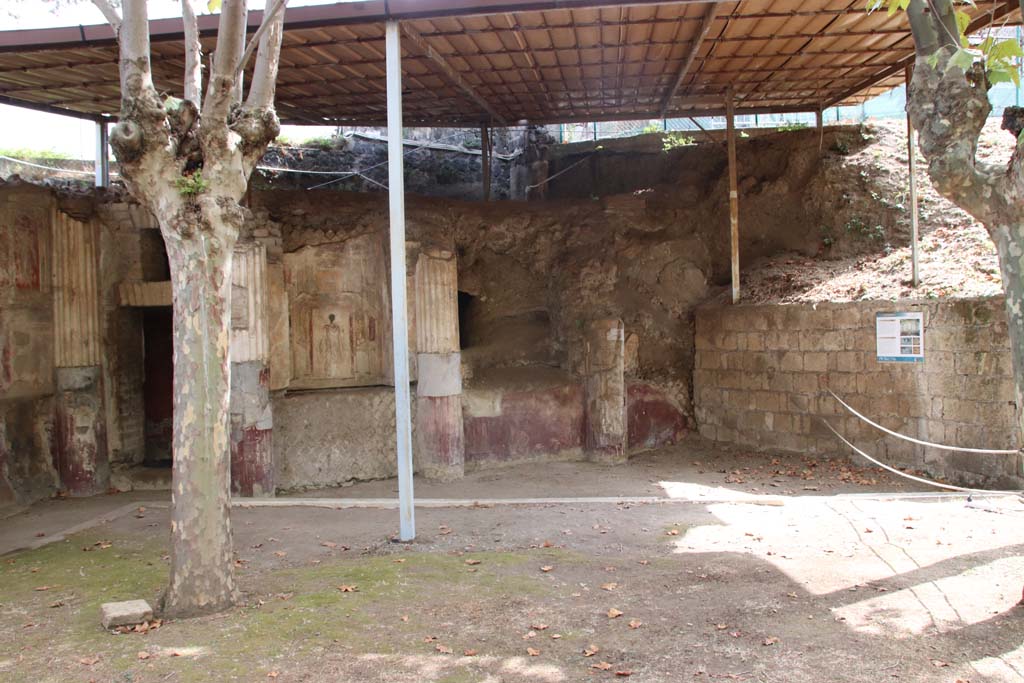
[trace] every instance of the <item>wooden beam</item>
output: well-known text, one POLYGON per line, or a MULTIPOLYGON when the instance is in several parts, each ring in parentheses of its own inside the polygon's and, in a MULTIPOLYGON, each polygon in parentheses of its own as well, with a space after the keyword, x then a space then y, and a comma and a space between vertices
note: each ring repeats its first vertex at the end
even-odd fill
POLYGON ((739 303, 740 299, 739 225, 738 202, 738 183, 735 120, 735 99, 734 94, 730 88, 726 103, 727 135, 727 148, 729 188, 730 240, 732 295, 733 304, 739 303))
POLYGON ((500 114, 477 92, 475 88, 464 79, 461 74, 452 67, 445 57, 440 54, 407 22, 402 22, 400 25, 404 33, 420 52, 430 60, 451 83, 461 90, 490 116, 491 120, 503 127, 508 127, 508 121, 500 114))
POLYGON ((662 102, 659 118, 665 118, 667 112, 675 95, 698 55, 702 45, 718 13, 719 7, 718 3, 711 3, 705 13, 697 33, 691 43, 690 48, 670 87, 666 92, 662 102))

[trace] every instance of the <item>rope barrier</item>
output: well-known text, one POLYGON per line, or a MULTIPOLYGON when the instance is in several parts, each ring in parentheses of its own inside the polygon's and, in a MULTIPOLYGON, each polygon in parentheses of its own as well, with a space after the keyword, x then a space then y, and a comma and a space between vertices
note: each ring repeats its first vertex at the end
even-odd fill
POLYGON ((877 466, 898 476, 923 484, 939 488, 970 493, 1021 495, 1022 491, 1007 491, 991 490, 962 487, 938 482, 906 473, 885 464, 869 455, 855 446, 835 430, 827 420, 819 418, 833 434, 856 453, 877 466))
POLYGON ((854 409, 837 396, 834 392, 828 389, 828 393, 839 403, 851 413, 873 427, 885 433, 918 445, 942 450, 983 454, 1014 455, 1018 454, 1019 450, 998 450, 970 448, 950 446, 924 441, 910 437, 888 429, 872 421, 854 409))

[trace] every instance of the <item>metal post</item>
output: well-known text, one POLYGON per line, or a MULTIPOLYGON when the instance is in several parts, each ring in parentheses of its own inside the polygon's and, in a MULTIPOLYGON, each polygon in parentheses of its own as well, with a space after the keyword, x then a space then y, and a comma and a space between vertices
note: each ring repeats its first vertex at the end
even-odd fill
MULTIPOLYGON (((920 285, 918 248, 919 236, 919 216, 916 174, 916 155, 915 132, 908 110, 907 117, 907 132, 910 206, 912 235, 911 240, 912 274, 912 286, 916 288, 920 285)), ((907 101, 909 102, 910 85, 912 78, 912 66, 907 66, 905 72, 907 101)))
POLYGON ((816 112, 816 124, 819 135, 819 154, 822 152, 824 135, 824 116, 823 111, 820 107, 816 112))
POLYGON ((412 541, 415 537, 415 528, 413 494, 410 401, 410 384, 408 360, 407 284, 406 263, 402 103, 401 76, 401 54, 399 25, 398 21, 387 21, 386 26, 386 72, 388 144, 389 211, 393 337, 393 359, 396 411, 396 436, 400 516, 399 541, 412 541))
POLYGON ((490 201, 491 197, 491 144, 488 126, 485 125, 481 127, 481 143, 482 165, 483 201, 490 201))
POLYGON ((735 105, 733 92, 731 86, 727 95, 727 149, 729 180, 729 198, 731 249, 732 301, 735 305, 740 299, 739 227, 737 161, 735 126, 735 105))
POLYGON ((110 183, 109 150, 108 127, 107 121, 96 121, 96 156, 94 168, 95 168, 95 187, 109 187, 110 183))

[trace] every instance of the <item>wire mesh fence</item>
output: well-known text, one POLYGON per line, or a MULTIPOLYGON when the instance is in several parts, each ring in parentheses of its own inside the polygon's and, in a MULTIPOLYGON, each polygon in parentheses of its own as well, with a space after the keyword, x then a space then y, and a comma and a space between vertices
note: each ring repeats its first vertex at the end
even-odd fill
MULTIPOLYGON (((708 117, 581 123, 548 126, 549 133, 558 141, 566 143, 613 138, 629 137, 642 134, 722 129, 726 127, 725 116, 708 117)), ((905 87, 901 86, 860 105, 829 108, 823 112, 824 123, 856 123, 874 119, 901 119, 905 117, 906 97, 905 87)), ((754 115, 740 115, 736 117, 736 128, 766 128, 816 126, 816 116, 814 112, 754 115)), ((989 98, 992 105, 991 117, 1001 117, 1004 109, 1009 106, 1020 106, 1023 99, 1021 87, 1010 83, 999 83, 989 91, 989 98)))

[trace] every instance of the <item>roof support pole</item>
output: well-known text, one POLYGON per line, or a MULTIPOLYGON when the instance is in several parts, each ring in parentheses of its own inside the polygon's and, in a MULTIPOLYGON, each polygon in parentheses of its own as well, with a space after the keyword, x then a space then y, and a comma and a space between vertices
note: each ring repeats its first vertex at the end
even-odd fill
POLYGON ((729 210, 730 216, 732 303, 739 304, 740 296, 739 226, 738 187, 735 118, 735 105, 733 89, 730 87, 727 97, 726 107, 727 129, 727 147, 729 186, 729 210))
MULTIPOLYGON (((909 177, 909 199, 910 203, 912 236, 911 241, 912 287, 916 288, 920 285, 918 248, 919 238, 919 214, 916 175, 916 156, 915 131, 908 112, 907 117, 907 134, 909 177)), ((912 66, 908 65, 905 70, 907 98, 909 102, 909 93, 913 70, 912 66)))
POLYGON ((492 151, 489 127, 485 125, 481 127, 481 148, 482 170, 483 196, 483 201, 490 201, 491 197, 491 161, 492 151))
POLYGON ((110 183, 109 147, 108 128, 108 122, 104 120, 98 120, 96 123, 96 140, 95 171, 95 187, 109 187, 110 183))
POLYGON ((387 21, 386 26, 386 72, 388 151, 388 181, 391 275, 392 331, 396 421, 396 436, 400 523, 399 540, 405 542, 415 539, 410 403, 410 381, 409 372, 406 243, 405 217, 400 29, 398 21, 387 21))
POLYGON ((816 124, 819 137, 819 155, 823 151, 824 129, 824 122, 823 109, 819 106, 816 112, 816 124))

